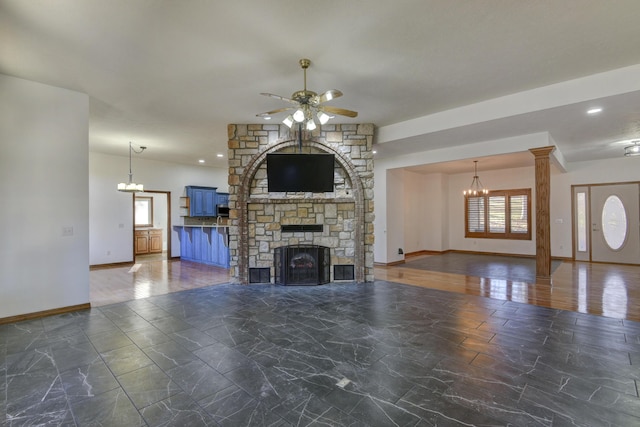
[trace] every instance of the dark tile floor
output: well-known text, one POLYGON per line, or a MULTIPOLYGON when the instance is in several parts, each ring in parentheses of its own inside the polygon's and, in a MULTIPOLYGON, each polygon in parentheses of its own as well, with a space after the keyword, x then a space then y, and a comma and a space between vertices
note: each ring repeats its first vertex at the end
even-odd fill
POLYGON ((0 421, 0 425, 217 426, 485 426, 640 426, 640 324, 626 321, 379 281, 371 285, 333 284, 315 287, 248 286, 220 285, 100 307, 86 311, 0 326, 0 421))

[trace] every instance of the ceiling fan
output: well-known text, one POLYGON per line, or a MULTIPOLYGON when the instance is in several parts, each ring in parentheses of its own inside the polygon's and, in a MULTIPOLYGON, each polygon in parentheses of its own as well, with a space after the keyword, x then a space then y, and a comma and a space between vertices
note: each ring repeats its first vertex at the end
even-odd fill
POLYGON ((358 112, 326 105, 324 103, 330 101, 343 95, 341 91, 334 89, 329 90, 319 95, 315 92, 307 90, 306 79, 306 71, 311 62, 309 59, 300 59, 299 63, 304 73, 304 89, 293 93, 290 98, 288 98, 269 93, 261 93, 261 95, 268 96, 274 98, 293 104, 292 106, 277 109, 263 113, 257 114, 258 117, 270 117, 274 114, 286 111, 295 111, 283 120, 284 124, 291 128, 294 123, 304 124, 306 130, 312 130, 316 129, 316 117, 320 124, 325 124, 335 115, 340 115, 353 118, 357 116, 358 112))

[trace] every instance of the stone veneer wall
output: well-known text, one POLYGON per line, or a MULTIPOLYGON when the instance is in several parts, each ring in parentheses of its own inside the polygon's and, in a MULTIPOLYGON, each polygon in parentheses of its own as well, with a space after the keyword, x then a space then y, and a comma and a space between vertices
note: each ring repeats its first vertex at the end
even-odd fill
POLYGON ((374 125, 370 124, 346 124, 324 125, 312 132, 303 132, 302 144, 304 153, 330 153, 335 155, 334 191, 325 193, 268 193, 267 188, 266 157, 268 153, 298 152, 297 134, 281 124, 229 124, 228 129, 229 186, 230 198, 230 271, 233 283, 249 284, 249 268, 269 268, 272 282, 274 277, 273 258, 274 248, 287 245, 310 244, 331 247, 331 279, 333 280, 333 265, 354 265, 355 282, 370 282, 374 280, 373 265, 374 221, 373 188, 373 152, 374 125), (323 224, 324 232, 281 232, 281 225, 323 224))

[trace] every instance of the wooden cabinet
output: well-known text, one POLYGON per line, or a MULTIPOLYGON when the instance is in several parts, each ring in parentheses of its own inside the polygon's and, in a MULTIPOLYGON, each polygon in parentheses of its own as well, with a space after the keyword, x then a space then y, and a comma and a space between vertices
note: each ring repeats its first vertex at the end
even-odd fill
POLYGON ((135 230, 134 251, 136 255, 154 253, 162 253, 163 247, 163 234, 162 229, 142 229, 140 230, 135 230))
POLYGON ((134 251, 136 255, 149 253, 148 232, 147 230, 136 230, 135 232, 134 247, 134 251))
POLYGON ((163 247, 163 234, 162 229, 149 229, 149 253, 162 253, 163 247))

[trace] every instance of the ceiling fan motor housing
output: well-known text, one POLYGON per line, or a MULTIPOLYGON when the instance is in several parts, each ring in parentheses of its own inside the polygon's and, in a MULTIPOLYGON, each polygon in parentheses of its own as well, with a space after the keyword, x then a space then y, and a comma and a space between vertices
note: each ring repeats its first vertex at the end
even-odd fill
POLYGON ((300 90, 302 91, 297 91, 292 94, 291 99, 295 100, 301 104, 309 104, 312 98, 317 97, 317 93, 312 91, 304 90, 300 90))

